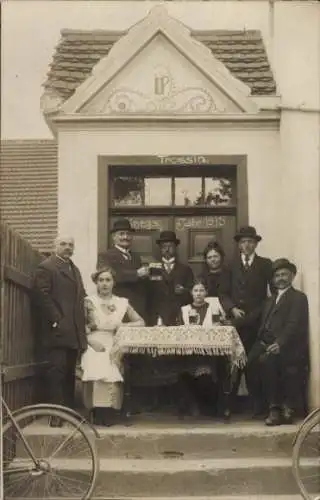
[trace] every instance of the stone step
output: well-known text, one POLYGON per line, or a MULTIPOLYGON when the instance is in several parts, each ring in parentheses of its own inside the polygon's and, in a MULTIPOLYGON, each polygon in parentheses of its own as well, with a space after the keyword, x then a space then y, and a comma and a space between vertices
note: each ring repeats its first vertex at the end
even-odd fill
MULTIPOLYGON (((231 494, 233 495, 221 496, 193 496, 173 497, 169 496, 165 497, 130 497, 136 500, 301 500, 301 495, 259 495, 244 495, 231 494)), ((117 500, 128 500, 128 497, 117 497, 117 500)), ((98 500, 110 500, 110 497, 103 499, 100 496, 98 500)), ((98 497, 93 497, 94 500, 98 497)), ((58 499, 50 499, 53 500, 60 500, 58 499)))
MULTIPOLYGON (((181 496, 185 494, 189 496, 200 495, 229 495, 236 492, 238 495, 277 494, 293 495, 298 493, 297 486, 293 480, 291 466, 291 459, 257 458, 250 459, 176 460, 102 460, 98 485, 96 492, 96 497, 109 495, 116 497, 120 496, 131 497, 144 495, 153 496, 181 496)), ((310 467, 310 473, 319 472, 319 462, 311 462, 310 467)))
MULTIPOLYGON (((209 423, 195 426, 189 423, 168 426, 140 424, 133 427, 117 426, 106 428, 98 428, 100 438, 97 442, 99 457, 104 458, 154 459, 195 458, 207 459, 222 458, 238 458, 253 457, 280 458, 291 457, 293 440, 298 426, 284 426, 269 428, 260 422, 242 422, 234 424, 209 423)), ((67 435, 69 428, 53 429, 43 425, 29 427, 26 431, 30 445, 37 451, 42 442, 38 436, 45 436, 46 446, 53 446, 55 441, 60 440, 62 435, 67 435)), ((18 456, 23 456, 23 449, 18 447, 18 456)))
MULTIPOLYGON (((222 459, 200 460, 159 460, 101 459, 100 464, 100 470, 97 486, 94 497, 100 499, 124 497, 130 499, 137 497, 149 497, 156 498, 160 496, 168 497, 203 496, 209 495, 224 496, 236 494, 241 496, 268 495, 297 495, 298 491, 292 475, 291 466, 291 460, 287 458, 276 458, 257 457, 250 459, 222 459)), ((86 459, 74 459, 66 460, 58 459, 59 469, 63 469, 64 477, 71 477, 80 480, 88 465, 86 459)), ((310 460, 308 467, 308 473, 319 474, 319 460, 310 460)))
MULTIPOLYGON (((301 495, 248 495, 242 496, 235 494, 224 496, 192 496, 174 497, 170 496, 162 497, 145 497, 138 496, 122 497, 116 496, 118 497, 99 497, 93 496, 91 500, 128 500, 129 498, 132 500, 300 500, 302 499, 301 495)), ((50 500, 61 500, 61 496, 57 497, 50 497, 50 500)))

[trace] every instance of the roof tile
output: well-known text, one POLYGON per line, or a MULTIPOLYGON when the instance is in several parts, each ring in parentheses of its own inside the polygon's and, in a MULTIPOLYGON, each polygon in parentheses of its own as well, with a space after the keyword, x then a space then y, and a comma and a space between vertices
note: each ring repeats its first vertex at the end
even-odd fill
MULTIPOLYGON (((236 78, 238 78, 250 87, 252 95, 268 95, 276 93, 276 86, 260 31, 256 30, 240 31, 218 31, 202 32, 194 31, 192 35, 197 40, 205 44, 212 52, 214 56, 224 64, 236 78)), ((90 75, 95 64, 103 57, 107 55, 115 42, 126 33, 113 32, 100 30, 96 31, 84 31, 62 30, 60 40, 56 48, 44 86, 47 89, 53 89, 64 99, 68 99, 82 82, 90 75)))
POLYGON ((58 194, 58 172, 57 143, 53 140, 10 140, 1 142, 0 203, 1 217, 32 244, 32 246, 42 252, 50 252, 57 230, 58 194))

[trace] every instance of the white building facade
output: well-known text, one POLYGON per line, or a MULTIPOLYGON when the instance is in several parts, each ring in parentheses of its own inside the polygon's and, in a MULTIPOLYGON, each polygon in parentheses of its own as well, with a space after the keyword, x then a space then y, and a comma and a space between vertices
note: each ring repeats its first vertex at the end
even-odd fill
MULTIPOLYGON (((106 55, 100 55, 85 79, 71 92, 61 92, 48 84, 41 101, 44 115, 58 142, 59 216, 58 225, 61 233, 74 235, 76 240, 76 259, 88 287, 98 254, 107 248, 110 223, 119 216, 129 217, 137 230, 135 245, 147 261, 152 257, 155 237, 161 229, 175 229, 181 240, 181 256, 197 269, 204 244, 214 235, 224 246, 228 256, 232 256, 234 231, 241 225, 252 224, 263 237, 258 253, 273 258, 286 257, 294 261, 298 268, 297 286, 307 293, 310 305, 311 383, 310 397, 312 405, 320 405, 320 343, 319 326, 320 304, 320 252, 319 241, 320 217, 320 15, 318 2, 222 1, 149 3, 147 15, 124 32, 115 34, 106 21, 106 30, 115 41, 106 55), (232 57, 224 64, 218 54, 224 36, 234 37, 235 53, 245 42, 254 43, 259 32, 264 47, 259 46, 261 61, 265 56, 270 67, 258 82, 252 83, 259 68, 259 56, 251 60, 248 48, 248 65, 253 76, 232 72, 232 57), (209 38, 215 42, 216 53, 205 43, 209 38)), ((66 35, 69 42, 87 35, 70 31, 66 35)), ((118 16, 124 15, 125 3, 118 2, 118 16)), ((106 35, 96 32, 90 43, 106 35)))

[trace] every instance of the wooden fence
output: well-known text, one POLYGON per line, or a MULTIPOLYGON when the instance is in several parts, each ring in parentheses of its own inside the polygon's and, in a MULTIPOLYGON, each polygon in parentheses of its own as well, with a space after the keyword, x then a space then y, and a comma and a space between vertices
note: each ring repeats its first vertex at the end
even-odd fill
POLYGON ((3 394, 10 408, 15 409, 27 404, 32 404, 39 400, 39 389, 36 376, 43 363, 41 357, 37 349, 36 324, 31 305, 31 296, 32 274, 37 265, 43 258, 39 252, 33 249, 27 241, 5 224, 1 224, 0 229, 0 281, 1 285, 0 292, 0 362, 4 364, 6 368, 4 383, 3 394))

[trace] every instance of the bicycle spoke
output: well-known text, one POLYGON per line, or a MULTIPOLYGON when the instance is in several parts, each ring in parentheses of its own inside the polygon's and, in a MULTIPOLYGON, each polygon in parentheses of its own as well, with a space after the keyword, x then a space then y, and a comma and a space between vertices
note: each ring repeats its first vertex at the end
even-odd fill
POLYGON ((67 476, 69 475, 58 473, 60 474, 55 474, 55 478, 60 485, 63 486, 63 490, 64 492, 77 493, 83 492, 84 488, 87 489, 88 485, 88 481, 82 481, 78 479, 67 476), (68 486, 68 483, 70 483, 70 486, 68 486))
POLYGON ((55 456, 60 450, 63 445, 69 441, 70 438, 71 440, 73 436, 78 432, 80 427, 78 425, 78 427, 74 429, 73 433, 64 440, 56 449, 51 455, 49 458, 54 458, 55 456))
POLYGON ((79 422, 71 416, 56 409, 44 408, 33 410, 28 409, 25 414, 21 413, 17 417, 21 432, 28 443, 32 454, 37 460, 37 467, 30 456, 29 450, 24 448, 22 438, 11 424, 7 424, 5 436, 7 451, 6 457, 5 499, 40 499, 66 498, 82 500, 87 497, 93 488, 96 477, 96 460, 95 449, 91 438, 91 434, 87 436, 84 426, 84 421, 79 422), (66 425, 58 429, 49 428, 49 419, 52 415, 62 419, 66 425), (85 470, 73 470, 73 464, 74 460, 83 460, 85 464, 85 470))

